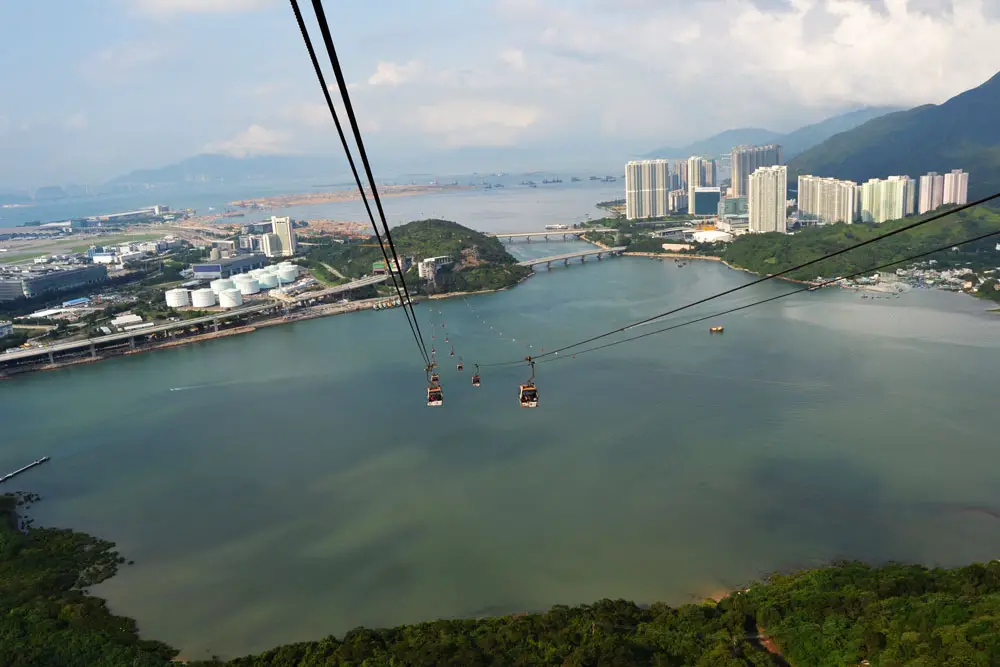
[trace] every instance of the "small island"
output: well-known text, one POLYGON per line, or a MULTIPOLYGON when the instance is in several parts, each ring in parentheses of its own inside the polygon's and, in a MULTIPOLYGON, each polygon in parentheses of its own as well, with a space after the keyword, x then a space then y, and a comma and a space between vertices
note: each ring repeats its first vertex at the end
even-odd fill
MULTIPOLYGON (((254 655, 225 660, 191 661, 187 665, 245 667, 335 667, 389 665, 486 667, 496 665, 602 665, 628 667, 639 665, 695 665, 729 667, 796 665, 995 665, 1000 658, 1000 561, 948 569, 896 564, 874 567, 858 562, 839 562, 833 566, 774 575, 716 599, 678 607, 606 599, 587 605, 553 607, 545 613, 520 613, 486 618, 438 620, 386 629, 355 628, 344 635, 285 645, 254 655)), ((168 667, 182 660, 177 650, 163 643, 141 638, 135 620, 112 614, 104 601, 85 589, 110 577, 126 562, 111 543, 72 530, 34 527, 20 515, 36 495, 0 495, 0 599, 5 611, 0 622, 0 661, 3 665, 78 667, 168 667)))
MULTIPOLYGON (((405 279, 412 292, 429 295, 500 290, 513 286, 531 274, 530 268, 519 266, 516 258, 506 251, 498 239, 447 220, 430 219, 410 222, 391 229, 393 243, 400 258, 405 279)), ((330 239, 317 239, 307 252, 303 263, 326 280, 354 280, 364 276, 398 270, 395 266, 387 265, 376 238, 372 237, 340 242, 330 239)))

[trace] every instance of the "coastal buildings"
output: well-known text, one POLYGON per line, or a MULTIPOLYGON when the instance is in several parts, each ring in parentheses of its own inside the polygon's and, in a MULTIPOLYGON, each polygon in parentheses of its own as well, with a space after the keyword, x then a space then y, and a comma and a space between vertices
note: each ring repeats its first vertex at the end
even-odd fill
POLYGON ((799 175, 798 180, 798 208, 802 219, 828 224, 840 222, 851 223, 860 218, 860 188, 856 182, 808 175, 799 175))
POLYGON ((693 156, 687 160, 687 185, 689 206, 692 206, 695 199, 695 192, 696 188, 714 186, 716 179, 716 168, 714 160, 693 156))
POLYGON ((748 196, 749 182, 750 175, 760 167, 778 165, 782 163, 782 146, 775 144, 757 146, 744 145, 733 148, 731 152, 732 188, 734 197, 748 196))
POLYGON ((227 278, 233 275, 264 267, 266 263, 265 256, 260 254, 250 254, 225 258, 212 262, 193 264, 192 269, 194 277, 201 280, 209 280, 227 278))
POLYGON ((919 186, 919 202, 917 211, 921 214, 934 210, 943 205, 944 193, 944 175, 937 174, 936 172, 930 172, 920 177, 919 186))
POLYGON ((750 175, 748 197, 749 221, 749 231, 756 233, 772 232, 787 233, 786 212, 787 170, 785 166, 776 165, 758 168, 750 175))
POLYGON ((443 267, 453 264, 453 259, 449 256, 439 256, 437 257, 431 257, 423 259, 418 265, 418 274, 420 278, 427 280, 434 280, 438 271, 443 267))
POLYGON ((290 217, 283 217, 271 216, 271 223, 272 231, 263 235, 261 239, 261 247, 265 255, 270 258, 281 257, 289 257, 295 255, 297 250, 297 240, 290 217))
POLYGON ((899 219, 914 213, 916 208, 916 181, 905 175, 890 176, 886 179, 871 179, 861 186, 861 219, 865 222, 881 223, 890 220, 899 219))
POLYGON ((672 213, 687 210, 689 205, 688 198, 688 191, 685 189, 676 189, 668 193, 668 208, 672 213))
POLYGON ((666 216, 669 212, 669 193, 671 189, 669 179, 669 161, 661 159, 628 162, 625 169, 626 192, 626 218, 630 220, 654 218, 666 216))
POLYGON ((693 189, 694 195, 692 199, 689 199, 689 213, 698 216, 717 216, 721 199, 721 190, 717 187, 697 187, 693 189))
POLYGON ((944 175, 943 191, 943 204, 951 204, 962 205, 967 203, 968 178, 969 174, 960 169, 956 169, 944 175))
POLYGON ((107 268, 102 265, 71 266, 50 265, 43 268, 33 267, 29 269, 13 267, 0 270, 0 301, 7 301, 22 298, 30 298, 87 285, 104 282, 107 278, 107 268))

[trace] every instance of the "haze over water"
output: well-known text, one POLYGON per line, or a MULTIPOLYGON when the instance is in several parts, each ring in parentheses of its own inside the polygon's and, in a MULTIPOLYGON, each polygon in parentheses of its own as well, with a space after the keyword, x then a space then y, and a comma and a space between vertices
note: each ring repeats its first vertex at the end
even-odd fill
MULTIPOLYGON (((49 454, 52 462, 15 480, 46 498, 31 510, 41 525, 73 527, 114 541, 134 564, 97 589, 117 612, 138 618, 143 635, 173 643, 189 658, 217 653, 229 656, 345 631, 358 625, 381 626, 438 618, 532 610, 608 597, 680 603, 743 584, 774 569, 822 564, 841 557, 951 564, 994 558, 1000 553, 997 488, 1000 477, 995 379, 1000 375, 1000 320, 981 301, 948 293, 916 291, 897 299, 872 301, 833 289, 796 296, 721 319, 726 334, 710 337, 707 323, 538 367, 539 409, 523 411, 516 403, 517 385, 529 375, 525 367, 482 368, 483 387, 470 387, 471 364, 514 360, 742 283, 750 278, 712 262, 690 263, 618 258, 545 271, 508 292, 433 303, 416 307, 426 335, 442 320, 467 370, 458 374, 438 326, 436 339, 446 403, 440 410, 424 407, 424 374, 400 311, 359 313, 268 328, 257 333, 55 372, 30 375, 0 385, 1 471, 49 454)), ((693 313, 692 317, 792 288, 768 282, 693 313)), ((538 257, 577 247, 574 242, 514 245, 515 252, 538 257)))

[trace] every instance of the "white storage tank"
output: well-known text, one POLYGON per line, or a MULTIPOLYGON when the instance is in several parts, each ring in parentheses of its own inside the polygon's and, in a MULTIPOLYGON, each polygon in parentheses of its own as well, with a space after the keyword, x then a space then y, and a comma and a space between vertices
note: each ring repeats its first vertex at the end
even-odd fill
POLYGON ((298 276, 298 269, 294 265, 289 267, 281 267, 278 272, 278 276, 282 284, 288 284, 294 282, 298 276))
POLYGON ((255 279, 251 278, 247 280, 238 281, 237 286, 241 294, 245 296, 259 293, 261 288, 259 282, 255 279))
POLYGON ((214 293, 218 294, 227 289, 235 289, 235 284, 233 280, 229 279, 217 279, 210 282, 210 288, 214 293))
POLYGON ((190 294, 186 289, 180 288, 172 289, 165 292, 166 303, 169 308, 177 308, 191 305, 190 294))
POLYGON ((266 289, 270 289, 278 287, 278 278, 276 274, 272 273, 267 273, 263 275, 258 279, 260 287, 266 289))
POLYGON ((225 289, 219 293, 219 305, 223 308, 234 308, 242 305, 243 302, 240 290, 233 288, 231 289, 225 289))
POLYGON ((203 289, 194 290, 191 294, 191 302, 193 306, 201 308, 206 307, 213 307, 216 303, 216 296, 212 289, 208 288, 201 288, 203 289))

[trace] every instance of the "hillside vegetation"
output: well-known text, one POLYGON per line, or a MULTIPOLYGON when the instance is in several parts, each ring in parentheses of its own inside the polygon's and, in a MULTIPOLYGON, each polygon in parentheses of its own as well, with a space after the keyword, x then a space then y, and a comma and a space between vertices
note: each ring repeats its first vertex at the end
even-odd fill
MULTIPOLYGON (((673 607, 657 603, 644 608, 625 600, 603 600, 591 605, 554 607, 547 612, 468 620, 442 620, 378 630, 356 628, 342 637, 286 645, 255 655, 225 661, 198 661, 189 665, 243 667, 451 666, 656 666, 747 667, 785 664, 763 646, 767 640, 797 667, 856 665, 867 659, 874 667, 983 667, 1000 664, 1000 562, 946 570, 894 564, 876 568, 852 562, 775 577, 719 601, 673 607)), ((82 590, 113 575, 122 560, 110 543, 70 530, 34 529, 23 535, 11 520, 0 521, 0 600, 6 613, 0 616, 0 664, 13 667, 168 667, 177 651, 159 642, 139 639, 134 621, 111 614, 104 601, 82 590)), ((9 520, 14 498, 0 497, 0 515, 9 520)))
POLYGON ((875 118, 857 127, 833 136, 789 161, 789 184, 800 174, 826 176, 862 182, 874 177, 884 178, 890 175, 905 174, 915 178, 930 171, 941 173, 960 168, 969 172, 969 199, 975 199, 1000 190, 1000 122, 1000 73, 977 88, 965 92, 939 105, 927 105, 875 118))
MULTIPOLYGON (((775 273, 916 222, 920 218, 912 217, 880 224, 837 224, 805 229, 793 235, 774 233, 741 235, 724 249, 723 259, 733 265, 761 274, 775 273)), ((810 280, 820 277, 833 278, 871 269, 876 266, 992 231, 1000 230, 1000 213, 981 207, 960 212, 925 225, 792 273, 787 277, 802 280, 810 280)), ((995 250, 998 239, 994 238, 963 246, 957 251, 947 251, 928 258, 937 260, 941 268, 969 265, 971 269, 1000 267, 1000 253, 995 250)))
MULTIPOLYGON (((530 269, 518 266, 515 258, 507 252, 499 240, 451 221, 431 219, 411 222, 392 229, 392 236, 396 251, 401 256, 413 257, 418 261, 428 257, 447 255, 455 260, 455 265, 440 272, 434 284, 419 280, 416 265, 405 274, 408 285, 419 286, 419 292, 432 293, 497 289, 511 286, 530 274, 530 269)), ((385 260, 374 236, 361 243, 330 243, 310 248, 306 255, 306 260, 328 264, 350 278, 356 278, 372 273, 372 263, 385 260)))

